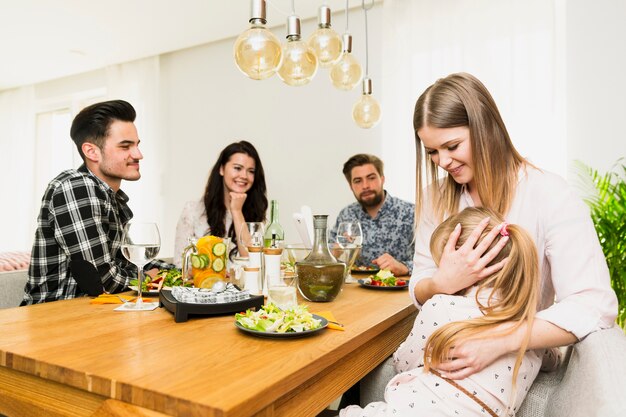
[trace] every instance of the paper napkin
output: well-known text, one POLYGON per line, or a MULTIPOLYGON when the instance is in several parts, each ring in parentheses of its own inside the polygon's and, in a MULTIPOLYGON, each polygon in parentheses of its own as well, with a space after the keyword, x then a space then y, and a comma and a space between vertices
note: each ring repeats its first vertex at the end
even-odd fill
POLYGON ((334 323, 332 323, 329 321, 337 322, 332 312, 330 311, 324 311, 322 312, 318 312, 314 313, 329 320, 328 326, 326 326, 330 329, 338 330, 343 331, 345 330, 344 327, 334 323))
POLYGON ((137 309, 134 303, 126 303, 115 308, 114 310, 117 311, 123 311, 127 312, 136 311, 149 311, 154 310, 159 306, 159 302, 148 302, 144 301, 146 300, 145 298, 141 308, 137 309))
MULTIPOLYGON (((128 301, 135 301, 137 297, 132 295, 114 294, 102 294, 95 298, 90 301, 91 304, 123 304, 123 301, 118 297, 120 297, 128 301)), ((151 299, 147 298, 143 298, 144 302, 150 303, 151 299)))

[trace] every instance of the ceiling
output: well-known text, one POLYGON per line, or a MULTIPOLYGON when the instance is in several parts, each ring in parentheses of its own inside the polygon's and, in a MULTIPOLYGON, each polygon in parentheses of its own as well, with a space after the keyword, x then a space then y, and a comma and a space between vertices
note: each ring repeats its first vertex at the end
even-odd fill
MULTIPOLYGON (((2 23, 0 27, 0 90, 36 83, 101 68, 110 65, 161 54, 235 36, 247 29, 250 10, 250 0, 108 0, 104 1, 82 0, 0 0, 2 23)), ((284 25, 292 6, 291 0, 267 0, 268 26, 284 25)), ((302 19, 317 16, 317 8, 325 2, 321 0, 300 0, 295 2, 296 12, 302 19)), ((334 12, 342 11, 347 2, 340 0, 325 0, 334 12)), ((359 7, 361 2, 352 0, 351 7, 359 7)), ((335 20, 335 27, 342 27, 335 20)))

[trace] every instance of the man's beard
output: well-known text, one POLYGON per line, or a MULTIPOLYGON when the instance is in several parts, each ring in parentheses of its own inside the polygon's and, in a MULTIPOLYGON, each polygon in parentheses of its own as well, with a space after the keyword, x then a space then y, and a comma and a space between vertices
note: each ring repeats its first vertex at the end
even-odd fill
POLYGON ((365 200, 357 196, 357 200, 363 207, 367 208, 374 207, 378 205, 383 201, 384 195, 384 191, 378 192, 374 191, 374 195, 375 196, 371 197, 369 195, 367 200, 365 200))

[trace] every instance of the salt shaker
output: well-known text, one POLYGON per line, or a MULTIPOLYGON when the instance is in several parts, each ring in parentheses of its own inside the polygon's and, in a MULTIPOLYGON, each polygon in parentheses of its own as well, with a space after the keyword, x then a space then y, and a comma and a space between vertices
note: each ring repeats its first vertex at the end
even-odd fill
POLYGON ((262 262, 261 256, 262 254, 262 249, 261 247, 253 246, 248 246, 247 248, 249 255, 249 266, 252 267, 256 267, 261 268, 262 262))
POLYGON ((263 293, 266 297, 268 294, 268 289, 273 286, 281 285, 280 268, 280 262, 282 254, 282 248, 268 247, 270 248, 263 248, 263 255, 265 268, 264 270, 265 284, 263 289, 263 293))
POLYGON ((245 266, 244 269, 244 288, 250 292, 250 294, 254 294, 257 295, 261 294, 260 275, 260 267, 256 266, 245 266))

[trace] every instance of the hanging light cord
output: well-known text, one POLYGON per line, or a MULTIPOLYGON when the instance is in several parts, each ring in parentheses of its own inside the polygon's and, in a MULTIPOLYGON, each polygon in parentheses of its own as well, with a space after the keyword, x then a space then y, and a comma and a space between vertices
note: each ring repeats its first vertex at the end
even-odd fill
POLYGON ((266 3, 275 10, 279 13, 284 16, 288 16, 295 13, 293 0, 292 1, 292 9, 291 13, 281 9, 281 8, 276 5, 274 1, 270 0, 266 0, 266 3))
POLYGON ((345 32, 348 33, 349 31, 349 0, 346 0, 345 13, 346 24, 345 25, 345 32))
POLYGON ((295 15, 296 14, 295 9, 295 0, 291 0, 291 3, 292 15, 295 15))
POLYGON ((367 0, 362 0, 362 8, 364 12, 365 34, 365 77, 369 79, 369 68, 368 49, 369 51, 368 44, 368 29, 367 12, 372 8, 374 4, 374 0, 371 0, 371 4, 366 7, 365 2, 367 0))

